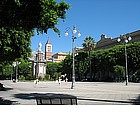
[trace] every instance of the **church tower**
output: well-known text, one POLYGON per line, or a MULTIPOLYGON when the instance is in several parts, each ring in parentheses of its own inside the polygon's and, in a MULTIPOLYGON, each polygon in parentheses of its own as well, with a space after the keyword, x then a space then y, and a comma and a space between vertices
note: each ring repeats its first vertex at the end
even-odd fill
POLYGON ((45 46, 45 58, 47 61, 51 58, 52 60, 52 43, 51 45, 50 40, 49 38, 45 46))

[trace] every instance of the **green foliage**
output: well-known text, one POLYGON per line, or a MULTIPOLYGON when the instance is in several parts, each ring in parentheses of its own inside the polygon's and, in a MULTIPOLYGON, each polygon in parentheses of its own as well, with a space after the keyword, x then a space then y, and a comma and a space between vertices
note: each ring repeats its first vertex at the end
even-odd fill
POLYGON ((39 76, 38 79, 40 81, 42 81, 43 80, 41 76, 39 76))
POLYGON ((140 69, 139 69, 132 75, 131 80, 131 81, 136 82, 140 82, 140 69))
POLYGON ((22 60, 24 59, 20 59, 20 64, 18 66, 18 71, 19 77, 24 78, 22 77, 26 78, 23 80, 32 80, 33 79, 32 75, 32 71, 31 64, 27 61, 22 60))
MULTIPOLYGON (((123 45, 118 45, 114 47, 109 49, 96 51, 91 51, 91 64, 92 76, 93 74, 96 80, 105 81, 113 81, 113 77, 118 76, 124 76, 125 60, 125 50, 123 45), (115 74, 114 71, 114 67, 115 69, 115 74)), ((128 70, 129 76, 134 74, 136 71, 140 69, 140 41, 139 43, 129 44, 126 45, 128 58, 128 70)), ((77 76, 78 74, 78 79, 81 79, 82 76, 85 75, 85 78, 89 72, 89 68, 88 53, 83 51, 78 53, 78 56, 75 57, 75 71, 77 76)), ((69 76, 71 76, 72 68, 72 58, 70 55, 66 57, 66 58, 62 63, 62 69, 64 73, 65 73, 69 76)))
POLYGON ((71 74, 72 72, 72 55, 68 54, 70 55, 67 55, 65 59, 61 62, 62 68, 62 73, 65 74, 66 73, 67 74, 71 74))
POLYGON ((116 76, 120 76, 118 77, 122 76, 125 76, 125 67, 123 66, 117 65, 113 67, 114 69, 114 75, 116 76))
POLYGON ((9 63, 8 63, 4 65, 0 65, 0 79, 3 79, 1 78, 6 79, 11 79, 11 75, 14 73, 13 70, 12 65, 9 63))
POLYGON ((86 51, 90 51, 94 49, 95 45, 95 41, 91 36, 87 36, 85 39, 83 44, 82 44, 84 48, 86 51))
POLYGON ((50 75, 48 74, 46 74, 44 78, 44 80, 50 80, 50 75))
POLYGON ((88 54, 86 53, 80 52, 79 51, 78 56, 75 57, 75 71, 78 75, 78 79, 81 80, 83 76, 84 77, 89 71, 89 65, 88 54))
POLYGON ((30 55, 31 51, 30 47, 30 37, 34 35, 33 32, 36 29, 38 32, 38 34, 43 33, 47 33, 48 29, 52 29, 59 34, 60 34, 59 28, 58 30, 56 26, 59 22, 61 18, 63 21, 66 17, 66 11, 71 7, 63 1, 59 3, 56 2, 56 0, 1 0, 0 3, 0 63, 4 62, 5 61, 15 61, 16 58, 22 58, 26 59, 31 56, 30 55))
POLYGON ((124 79, 125 75, 125 67, 123 66, 117 65, 113 67, 114 69, 114 78, 115 76, 114 80, 117 82, 123 82, 125 78, 124 79))
POLYGON ((21 76, 19 76, 18 80, 23 81, 25 80, 25 78, 22 74, 21 76))
POLYGON ((56 27, 56 26, 59 22, 59 19, 65 19, 66 17, 66 10, 67 10, 71 7, 63 1, 59 3, 56 2, 56 0, 1 0, 0 3, 0 16, 1 20, 0 21, 0 25, 1 27, 10 28, 17 28, 21 27, 25 29, 26 30, 30 31, 36 28, 38 31, 38 33, 43 33, 43 32, 47 33, 47 30, 50 28, 59 33, 59 31, 56 27))
POLYGON ((60 63, 55 63, 49 62, 48 64, 47 62, 46 73, 51 76, 49 77, 51 81, 53 79, 54 80, 59 79, 57 78, 61 75, 60 70, 61 72, 60 67, 60 63))
POLYGON ((29 32, 22 29, 23 28, 16 29, 12 28, 14 29, 5 28, 1 27, 3 28, 0 28, 0 62, 9 61, 13 61, 17 58, 22 58, 27 60, 28 56, 29 58, 31 54, 30 43, 31 45, 30 39, 33 34, 33 32, 29 32))

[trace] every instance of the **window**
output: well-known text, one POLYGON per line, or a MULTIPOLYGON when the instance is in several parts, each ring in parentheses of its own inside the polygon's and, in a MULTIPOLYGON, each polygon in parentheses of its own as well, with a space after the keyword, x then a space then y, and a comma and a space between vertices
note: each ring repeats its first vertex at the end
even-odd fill
POLYGON ((48 46, 47 51, 50 52, 51 52, 51 46, 48 46))

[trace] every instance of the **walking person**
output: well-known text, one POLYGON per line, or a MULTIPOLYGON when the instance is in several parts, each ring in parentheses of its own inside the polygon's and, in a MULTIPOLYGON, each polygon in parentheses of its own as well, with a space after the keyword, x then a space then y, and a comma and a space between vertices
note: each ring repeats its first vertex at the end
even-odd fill
POLYGON ((59 85, 61 85, 61 78, 59 76, 58 81, 59 85))
POLYGON ((35 86, 38 85, 39 80, 37 78, 35 81, 34 79, 35 86))

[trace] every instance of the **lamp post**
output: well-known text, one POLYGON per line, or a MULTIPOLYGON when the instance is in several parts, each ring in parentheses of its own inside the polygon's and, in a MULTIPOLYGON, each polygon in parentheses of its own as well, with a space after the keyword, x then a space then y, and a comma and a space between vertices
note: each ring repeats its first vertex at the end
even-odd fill
POLYGON ((16 68, 15 73, 15 82, 18 82, 18 65, 21 63, 17 61, 15 62, 13 62, 13 66, 16 68))
POLYGON ((75 54, 74 43, 75 39, 76 39, 81 36, 81 34, 79 30, 78 31, 74 25, 72 29, 68 27, 69 28, 66 28, 65 36, 68 36, 69 35, 68 31, 71 30, 72 32, 72 50, 73 58, 72 71, 72 82, 71 89, 75 88, 74 87, 75 81, 75 59, 74 61, 75 54))
MULTIPOLYGON (((12 62, 14 63, 12 64, 15 69, 16 66, 16 62, 12 62)), ((16 79, 17 71, 15 71, 15 81, 16 83, 16 79)))
POLYGON ((130 41, 132 40, 131 36, 127 37, 126 35, 121 35, 120 38, 117 39, 118 42, 122 42, 124 46, 125 50, 125 71, 126 83, 126 87, 128 84, 128 64, 127 53, 126 44, 130 41))
POLYGON ((36 75, 35 78, 38 79, 39 71, 39 54, 37 52, 36 57, 36 73, 35 71, 36 75))

